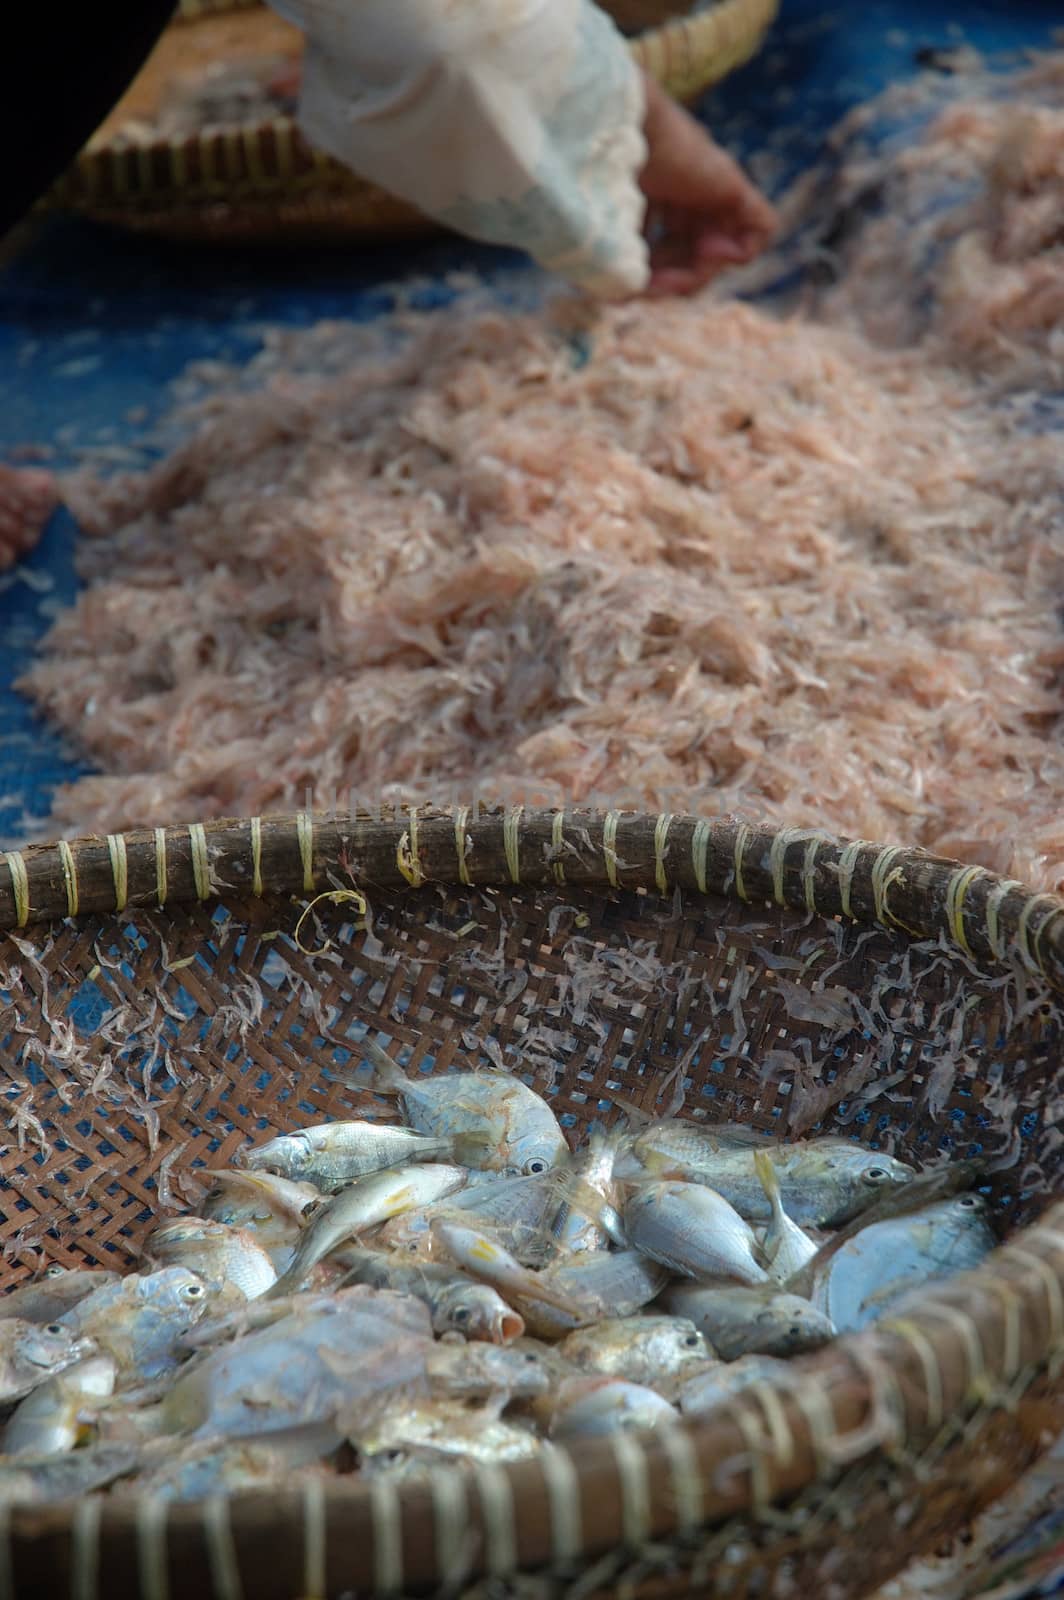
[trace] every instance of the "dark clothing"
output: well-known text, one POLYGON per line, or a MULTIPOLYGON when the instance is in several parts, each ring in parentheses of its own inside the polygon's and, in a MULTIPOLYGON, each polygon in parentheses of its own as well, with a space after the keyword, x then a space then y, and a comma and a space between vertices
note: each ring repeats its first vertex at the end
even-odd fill
POLYGON ((17 81, 7 83, 0 99, 0 148, 4 153, 3 177, 0 181, 0 236, 8 232, 63 173, 132 83, 175 11, 175 0, 68 0, 60 14, 40 0, 21 0, 15 16, 4 21, 4 60, 18 71, 17 81))

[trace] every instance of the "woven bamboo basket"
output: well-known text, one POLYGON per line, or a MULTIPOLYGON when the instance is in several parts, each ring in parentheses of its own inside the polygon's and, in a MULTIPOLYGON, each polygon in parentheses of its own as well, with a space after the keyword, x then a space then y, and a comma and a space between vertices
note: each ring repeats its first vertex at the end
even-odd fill
POLYGON ((127 1265, 158 1209, 183 1210, 182 1181, 199 1166, 223 1166, 250 1140, 358 1110, 360 1096, 333 1076, 368 1028, 415 1067, 500 1059, 550 1095, 564 1126, 585 1123, 608 1091, 654 1108, 666 1078, 686 1080, 686 1111, 792 1134, 838 1128, 920 1162, 939 1152, 995 1154, 989 1189, 1003 1242, 984 1269, 922 1292, 912 1309, 793 1363, 785 1385, 764 1385, 676 1430, 582 1442, 523 1463, 437 1471, 425 1483, 335 1482, 177 1505, 135 1493, 0 1515, 0 1594, 30 1600, 64 1596, 276 1600, 347 1595, 581 1596, 861 1597, 997 1497, 1064 1426, 1064 1205, 1060 1204, 1064 899, 918 852, 721 819, 509 808, 479 815, 465 810, 225 821, 32 847, 0 861, 0 1059, 9 1130, 0 1165, 0 1227, 8 1285, 52 1263, 127 1265), (949 1037, 950 1079, 926 1046, 929 1036, 949 1037), (365 914, 335 897, 357 885, 365 914))
MULTIPOLYGON (((202 68, 210 60, 238 60, 277 52, 299 58, 301 35, 255 0, 183 0, 179 14, 126 97, 39 206, 43 210, 61 210, 172 238, 226 241, 293 241, 404 236, 433 230, 431 221, 307 144, 291 116, 212 128, 182 138, 122 135, 131 117, 147 125, 174 73, 202 68)), ((753 56, 778 10, 778 0, 716 0, 707 8, 679 16, 677 0, 605 0, 605 7, 625 30, 639 30, 630 47, 636 60, 677 98, 689 100, 753 56)))

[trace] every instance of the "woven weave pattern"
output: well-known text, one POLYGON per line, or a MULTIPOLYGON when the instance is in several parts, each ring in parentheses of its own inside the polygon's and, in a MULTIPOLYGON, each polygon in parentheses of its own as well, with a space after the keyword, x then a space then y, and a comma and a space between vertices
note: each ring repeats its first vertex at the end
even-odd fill
MULTIPOLYGON (((580 1122, 607 1092, 650 1104, 662 1079, 679 1068, 691 1081, 687 1112, 801 1134, 835 1106, 841 1125, 877 1147, 927 1158, 945 1141, 955 1152, 1009 1148, 1014 1118, 1021 1112, 1028 1129, 1022 1173, 1027 1208, 1038 1189, 1062 1025, 1056 1004, 1035 1011, 1027 1028, 1008 1034, 1007 1018, 1031 1003, 1021 978, 979 1003, 979 988, 936 950, 903 953, 887 934, 846 930, 775 909, 758 916, 720 901, 677 919, 648 898, 464 893, 427 907, 372 897, 373 931, 353 931, 341 908, 317 907, 313 918, 332 947, 322 956, 305 955, 292 941, 299 907, 228 900, 220 915, 209 908, 137 913, 119 927, 95 917, 61 929, 45 947, 24 938, 2 982, 10 997, 0 1060, 12 1083, 27 1085, 7 1101, 13 1144, 1 1157, 0 1226, 7 1258, 31 1268, 39 1258, 113 1264, 112 1250, 133 1248, 168 1182, 172 1204, 193 1167, 224 1165, 247 1139, 353 1112, 355 1098, 327 1074, 350 1056, 364 1027, 380 1029, 441 1069, 466 1056, 501 1060, 552 1094, 560 1115, 580 1122), (956 1051, 951 1061, 923 1040, 932 1017, 936 1038, 948 1027, 956 1051), (868 1040, 852 993, 878 1028, 868 1040)), ((1009 1168, 998 1182, 1011 1216, 1017 1173, 1009 1168)))

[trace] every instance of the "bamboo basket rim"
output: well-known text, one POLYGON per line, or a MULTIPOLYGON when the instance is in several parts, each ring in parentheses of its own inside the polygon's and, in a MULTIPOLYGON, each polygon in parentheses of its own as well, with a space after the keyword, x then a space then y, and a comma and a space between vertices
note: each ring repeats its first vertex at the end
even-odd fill
MULTIPOLYGON (((904 1312, 791 1363, 786 1380, 766 1384, 670 1429, 552 1446, 528 1462, 480 1464, 468 1476, 440 1468, 423 1481, 337 1482, 174 1504, 149 1494, 53 1506, 0 1508, 0 1555, 23 1564, 60 1540, 77 1594, 95 1593, 102 1553, 136 1551, 145 1599, 167 1590, 142 1581, 180 1558, 208 1563, 219 1595, 239 1592, 241 1567, 254 1547, 305 1552, 303 1594, 457 1592, 465 1585, 535 1570, 588 1573, 611 1552, 700 1541, 703 1553, 741 1517, 773 1527, 778 1505, 877 1460, 916 1460, 953 1425, 962 1439, 974 1416, 1015 1407, 1040 1384, 1057 1396, 1064 1353, 1064 1201, 1050 1200, 1042 1214, 974 1271, 922 1291, 904 1312), (405 1581, 406 1562, 433 1549, 433 1581, 405 1581), (437 1558, 449 1521, 472 1535, 472 1551, 447 1538, 447 1561, 437 1558), (585 1523, 574 1542, 572 1502, 579 1483, 585 1523), (340 1588, 324 1583, 326 1562, 344 1575, 340 1588)), ((247 895, 312 897, 336 887, 338 871, 364 891, 418 893, 446 883, 518 892, 537 886, 713 896, 878 926, 904 938, 944 938, 960 962, 1019 963, 1057 992, 1064 992, 1064 899, 918 849, 840 839, 813 829, 766 827, 736 818, 517 807, 397 808, 389 815, 298 812, 40 844, 5 853, 0 880, 0 930, 14 931, 44 922, 247 895)))
POLYGON ((0 933, 49 918, 208 898, 220 887, 276 893, 312 892, 326 863, 344 859, 353 864, 372 854, 379 889, 477 883, 476 844, 503 829, 510 886, 550 884, 656 891, 692 890, 856 921, 915 938, 943 937, 963 960, 1018 961, 1057 993, 1064 994, 1064 894, 1036 889, 983 867, 912 847, 838 836, 817 828, 750 823, 734 815, 652 814, 633 809, 477 805, 460 807, 396 806, 348 812, 303 810, 37 843, 0 853, 0 933), (378 854, 383 840, 394 846, 391 860, 378 854))

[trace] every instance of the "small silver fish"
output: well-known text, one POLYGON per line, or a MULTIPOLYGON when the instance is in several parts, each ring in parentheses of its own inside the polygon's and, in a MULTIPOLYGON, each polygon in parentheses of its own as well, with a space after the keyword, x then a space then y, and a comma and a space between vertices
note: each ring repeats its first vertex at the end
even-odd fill
POLYGON ((114 1393, 117 1371, 116 1363, 109 1355, 89 1356, 35 1389, 16 1408, 0 1435, 0 1447, 4 1454, 13 1456, 25 1454, 36 1456, 64 1453, 74 1449, 90 1431, 83 1419, 84 1412, 95 1402, 109 1398, 114 1393))
POLYGON ((466 1213, 471 1225, 481 1227, 505 1245, 526 1266, 542 1266, 549 1255, 549 1218, 558 1201, 555 1171, 546 1174, 503 1176, 496 1173, 474 1176, 468 1187, 455 1196, 450 1203, 456 1211, 466 1213))
POLYGON ((446 1473, 449 1479, 465 1465, 453 1456, 427 1445, 411 1446, 403 1448, 384 1448, 369 1452, 359 1452, 359 1479, 368 1482, 383 1480, 398 1483, 423 1482, 435 1472, 446 1473))
POLYGON ((321 1476, 321 1459, 336 1449, 335 1430, 293 1430, 290 1434, 221 1444, 214 1440, 194 1442, 175 1451, 173 1440, 165 1440, 164 1451, 146 1468, 143 1462, 133 1487, 138 1494, 148 1493, 173 1502, 200 1501, 214 1495, 257 1489, 290 1487, 308 1476, 321 1476))
POLYGON ((284 1272, 289 1266, 302 1230, 313 1211, 323 1204, 326 1196, 312 1184, 289 1180, 271 1172, 229 1169, 206 1171, 203 1176, 214 1179, 214 1187, 199 1209, 204 1218, 248 1231, 267 1255, 276 1275, 284 1272))
POLYGON ((531 1459, 542 1450, 542 1441, 528 1429, 498 1417, 496 1406, 470 1407, 459 1403, 436 1400, 397 1403, 369 1422, 354 1414, 346 1420, 346 1436, 366 1456, 373 1457, 387 1451, 434 1450, 446 1462, 456 1458, 484 1462, 531 1459))
POLYGON ((587 1372, 622 1378, 634 1383, 656 1386, 664 1378, 704 1364, 715 1356, 712 1347, 689 1319, 664 1315, 644 1314, 603 1320, 567 1335, 558 1347, 558 1353, 575 1367, 587 1372))
POLYGON ((864 1148, 855 1141, 832 1136, 781 1145, 748 1129, 701 1127, 685 1121, 671 1119, 654 1122, 634 1134, 616 1171, 627 1179, 646 1175, 706 1184, 722 1196, 748 1221, 762 1223, 771 1221, 771 1208, 753 1162, 756 1149, 765 1149, 779 1175, 781 1198, 789 1214, 799 1225, 815 1227, 839 1226, 892 1190, 902 1188, 915 1177, 915 1169, 896 1159, 864 1148))
POLYGON ((582 1308, 571 1295, 549 1280, 546 1273, 524 1267, 494 1239, 478 1230, 447 1221, 437 1221, 433 1225, 433 1232, 450 1258, 465 1271, 495 1287, 519 1314, 532 1332, 539 1332, 543 1325, 552 1326, 560 1312, 564 1332, 592 1318, 584 1316, 582 1308))
POLYGON ((307 1180, 323 1192, 332 1193, 357 1180, 382 1170, 427 1161, 474 1166, 484 1154, 483 1140, 458 1135, 429 1136, 406 1127, 358 1119, 314 1126, 275 1138, 247 1152, 244 1162, 250 1171, 268 1169, 290 1180, 307 1180))
POLYGON ((782 1202, 778 1172, 765 1149, 753 1153, 756 1170, 772 1209, 772 1219, 765 1230, 762 1240, 762 1250, 768 1264, 769 1276, 777 1283, 786 1284, 817 1252, 818 1246, 788 1215, 782 1202))
POLYGON ((55 1266, 48 1269, 42 1279, 22 1285, 0 1297, 0 1320, 15 1318, 39 1324, 55 1323, 66 1312, 98 1288, 119 1281, 119 1273, 102 1269, 66 1269, 55 1266))
POLYGON ((691 1283, 673 1285, 662 1297, 662 1305, 674 1315, 687 1317, 702 1331, 724 1361, 733 1361, 746 1354, 786 1356, 821 1347, 835 1337, 836 1329, 829 1318, 803 1298, 782 1292, 774 1286, 750 1287, 729 1284, 709 1285, 691 1283))
POLYGON ((267 1231, 262 1225, 272 1222, 281 1226, 283 1238, 299 1232, 308 1209, 321 1203, 323 1192, 312 1182, 290 1179, 270 1171, 235 1169, 207 1169, 202 1176, 212 1179, 215 1186, 202 1205, 201 1213, 205 1218, 238 1227, 245 1226, 253 1228, 257 1236, 267 1231))
MULTIPOLYGON (((521 1081, 504 1073, 458 1072, 412 1078, 368 1035, 360 1044, 366 1058, 375 1069, 374 1091, 399 1095, 407 1122, 419 1133, 441 1137, 475 1133, 487 1146, 478 1166, 533 1175, 544 1173, 568 1159, 570 1149, 554 1114, 544 1100, 521 1081)), ((366 1085, 352 1074, 340 1073, 343 1079, 362 1091, 366 1085)))
POLYGON ((217 1290, 230 1285, 248 1300, 257 1298, 275 1283, 277 1276, 269 1256, 249 1231, 220 1222, 197 1218, 180 1218, 161 1222, 149 1235, 146 1246, 147 1255, 159 1266, 183 1266, 217 1290))
POLYGON ((125 1445, 97 1444, 66 1455, 22 1456, 9 1462, 0 1461, 0 1505, 40 1505, 77 1500, 135 1470, 139 1457, 136 1449, 125 1445))
POLYGON ((12 1316, 0 1321, 0 1405, 9 1404, 24 1397, 41 1384, 93 1353, 95 1348, 90 1339, 60 1323, 41 1325, 12 1316))
POLYGON ((998 1243, 987 1221, 987 1203, 981 1195, 968 1192, 901 1217, 872 1224, 860 1231, 834 1254, 814 1283, 812 1301, 843 1332, 860 1329, 883 1315, 911 1291, 978 1266, 998 1243))
POLYGON ((98 1290, 63 1316, 61 1323, 77 1335, 93 1338, 101 1351, 112 1356, 117 1362, 120 1388, 129 1382, 151 1380, 173 1369, 179 1361, 179 1338, 201 1318, 212 1299, 207 1285, 197 1276, 183 1267, 170 1267, 146 1274, 133 1274, 98 1290))
POLYGON ((557 1199, 552 1174, 513 1176, 480 1173, 472 1175, 467 1187, 433 1205, 410 1211, 385 1223, 374 1237, 375 1246, 407 1252, 421 1259, 434 1259, 438 1244, 431 1230, 434 1221, 443 1220, 482 1229, 526 1266, 542 1266, 548 1254, 546 1239, 549 1214, 557 1199))
POLYGON ((572 1379, 563 1384, 551 1403, 550 1437, 556 1439, 597 1437, 623 1430, 651 1428, 680 1421, 678 1410, 651 1388, 621 1379, 601 1377, 572 1379))
POLYGON ((332 1197, 313 1218, 301 1236, 290 1265, 266 1293, 273 1299, 300 1288, 316 1263, 342 1244, 363 1234, 370 1228, 406 1210, 427 1205, 462 1188, 469 1178, 465 1168, 438 1164, 424 1164, 386 1170, 370 1175, 332 1197))
MULTIPOLYGON (((411 1297, 358 1286, 318 1296, 276 1322, 215 1349, 177 1376, 161 1405, 164 1431, 202 1438, 248 1438, 331 1421, 343 1404, 355 1409, 394 1390, 406 1391, 425 1383, 426 1359, 434 1344, 428 1309, 411 1297)), ((248 1307, 253 1315, 264 1302, 260 1301, 248 1307)))
POLYGON ((630 1244, 679 1275, 696 1278, 729 1277, 748 1284, 766 1283, 768 1275, 758 1258, 759 1250, 751 1227, 726 1200, 711 1188, 685 1182, 659 1181, 642 1184, 631 1192, 624 1207, 624 1225, 630 1244))
POLYGON ((985 1156, 952 1159, 929 1167, 913 1177, 905 1186, 886 1190, 876 1201, 822 1240, 815 1255, 801 1267, 785 1285, 788 1291, 811 1299, 815 1284, 823 1279, 828 1263, 839 1250, 871 1225, 913 1215, 935 1204, 968 1192, 987 1177, 988 1160, 985 1156))
POLYGON ((625 1133, 622 1124, 607 1133, 593 1132, 587 1151, 574 1160, 571 1170, 560 1167, 555 1170, 558 1197, 545 1230, 546 1259, 558 1260, 587 1251, 607 1251, 618 1228, 619 1187, 614 1178, 614 1169, 625 1133))
POLYGON ((413 1295, 429 1306, 434 1333, 457 1331, 472 1340, 484 1340, 498 1344, 508 1344, 525 1333, 523 1320, 492 1287, 472 1280, 450 1264, 412 1261, 399 1255, 364 1249, 345 1249, 339 1258, 348 1270, 349 1280, 413 1295))
POLYGON ((537 1271, 525 1268, 489 1236, 450 1222, 438 1221, 433 1227, 444 1248, 464 1270, 495 1285, 521 1315, 530 1333, 540 1338, 558 1338, 612 1314, 629 1315, 654 1298, 668 1281, 668 1270, 636 1251, 587 1252, 537 1271))
POLYGON ((791 1368, 785 1359, 764 1355, 746 1355, 732 1362, 718 1362, 689 1378, 679 1391, 679 1406, 684 1415, 701 1415, 755 1383, 778 1383, 792 1376, 791 1368))
POLYGON ((539 1282, 561 1292, 579 1309, 579 1321, 559 1315, 554 1308, 538 1302, 534 1318, 529 1323, 530 1330, 546 1337, 558 1337, 608 1317, 627 1318, 654 1300, 669 1280, 669 1270, 635 1248, 607 1252, 587 1253, 549 1265, 539 1276, 539 1282))
POLYGON ((500 1397, 516 1401, 534 1399, 546 1394, 551 1386, 550 1369, 540 1353, 519 1344, 502 1346, 479 1342, 453 1344, 441 1341, 428 1354, 426 1363, 430 1392, 436 1398, 486 1401, 500 1397))

